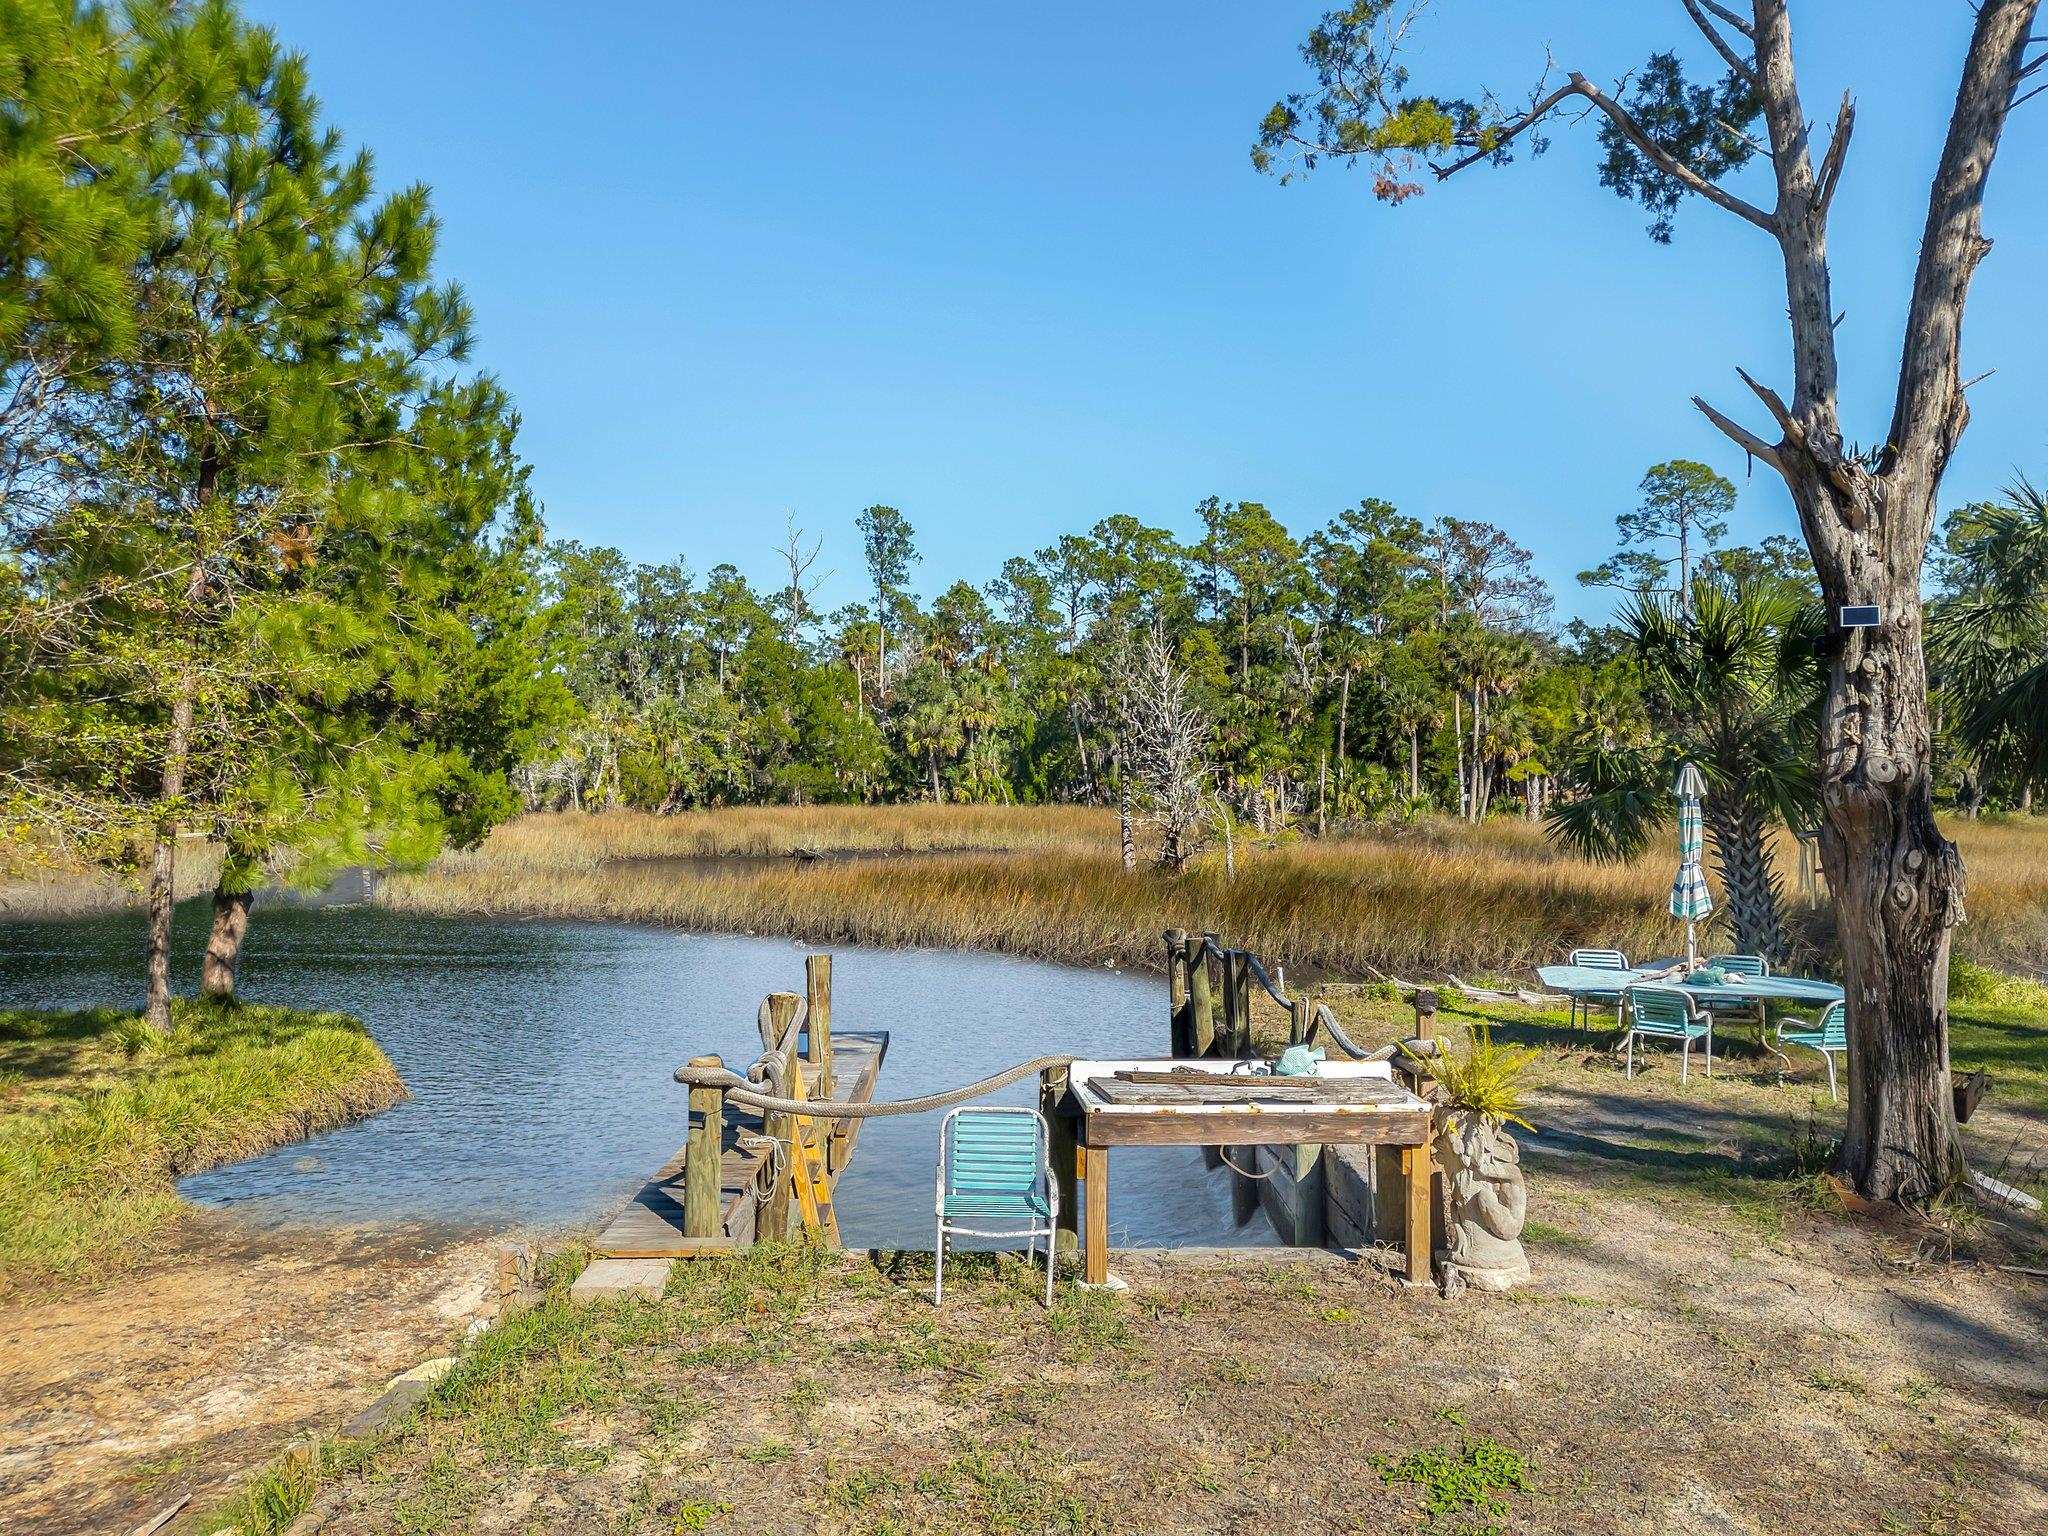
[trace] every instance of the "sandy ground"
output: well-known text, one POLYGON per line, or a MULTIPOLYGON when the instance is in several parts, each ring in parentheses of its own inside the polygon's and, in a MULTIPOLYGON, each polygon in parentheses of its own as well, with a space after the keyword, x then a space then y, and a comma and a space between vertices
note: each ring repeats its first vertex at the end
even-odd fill
POLYGON ((496 1241, 413 1229, 260 1231, 226 1218, 194 1213, 157 1243, 157 1255, 95 1287, 47 1298, 20 1295, 0 1306, 0 1529, 48 1536, 129 1531, 186 1492, 198 1507, 220 1497, 299 1434, 331 1429, 378 1394, 395 1374, 456 1347, 470 1321, 495 1309, 496 1241))
POLYGON ((1890 1234, 1829 1217, 1794 1215, 1783 1236, 1762 1241, 1743 1221, 1546 1173, 1539 1176, 1538 1282, 1511 1297, 1442 1299, 1403 1291, 1373 1265, 1329 1255, 1281 1255, 1268 1262, 1127 1254, 1114 1267, 1131 1289, 1111 1298, 1066 1289, 1048 1315, 1021 1265, 950 1264, 947 1307, 929 1305, 929 1256, 835 1258, 816 1273, 683 1265, 661 1303, 631 1303, 581 1321, 535 1316, 524 1348, 442 1416, 413 1426, 318 1500, 310 1528, 327 1533, 886 1533, 1032 1532, 1290 1536, 1332 1532, 1774 1536, 1803 1531, 2028 1536, 2048 1528, 2048 1290, 1976 1265, 1901 1263, 1890 1234), (1481 1464, 1517 1468, 1514 1482, 1456 1502, 1481 1464))

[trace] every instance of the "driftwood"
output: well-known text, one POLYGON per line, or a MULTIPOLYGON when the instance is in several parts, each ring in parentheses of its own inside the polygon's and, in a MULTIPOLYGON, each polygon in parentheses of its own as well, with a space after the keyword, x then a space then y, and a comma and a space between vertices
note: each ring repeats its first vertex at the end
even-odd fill
POLYGON ((135 1528, 131 1536, 151 1536, 167 1525, 183 1510, 190 1500, 191 1494, 186 1492, 152 1518, 135 1528))

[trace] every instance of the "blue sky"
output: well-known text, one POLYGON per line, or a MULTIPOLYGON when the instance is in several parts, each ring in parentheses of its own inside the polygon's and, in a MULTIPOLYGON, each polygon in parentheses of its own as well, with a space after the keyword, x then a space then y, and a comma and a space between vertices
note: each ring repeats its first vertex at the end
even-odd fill
MULTIPOLYGON (((251 11, 306 54, 332 121, 375 152, 383 182, 427 181, 444 224, 443 269, 466 284, 480 316, 480 363, 503 377, 524 412, 523 444, 555 534, 771 579, 786 511, 827 539, 828 603, 859 595, 858 509, 877 500, 903 507, 919 533, 921 591, 990 578, 1002 559, 1121 511, 1189 533, 1202 496, 1262 499, 1298 534, 1360 497, 1501 523, 1534 549, 1566 616, 1607 608, 1571 576, 1604 556, 1644 467, 1672 456, 1702 457, 1742 484, 1735 537, 1794 530, 1788 501, 1767 472, 1743 483, 1741 458, 1687 403, 1698 392, 1758 423, 1733 368, 1789 384, 1781 276, 1768 237, 1703 204, 1684 208, 1673 248, 1649 243, 1641 210, 1597 186, 1592 127, 1560 128, 1549 156, 1465 175, 1398 210, 1373 202, 1363 175, 1330 169, 1288 188, 1251 171, 1246 150, 1265 107, 1304 80, 1295 49, 1323 7, 1313 3, 565 5, 252 0, 251 11)), ((1885 429, 1917 232, 1971 17, 1962 0, 1808 0, 1795 8, 1804 100, 1818 117, 1853 85, 1861 114, 1832 232, 1848 430, 1866 442, 1885 429)), ((1996 246, 1978 276, 1964 344, 1975 415, 1944 501, 1989 494, 2021 467, 2048 476, 2048 287, 2048 97, 2017 116, 1994 172, 1985 225, 1996 246)), ((1524 91, 1545 56, 1608 81, 1662 46, 1701 56, 1677 0, 1578 5, 1441 0, 1414 54, 1418 89, 1524 91)))

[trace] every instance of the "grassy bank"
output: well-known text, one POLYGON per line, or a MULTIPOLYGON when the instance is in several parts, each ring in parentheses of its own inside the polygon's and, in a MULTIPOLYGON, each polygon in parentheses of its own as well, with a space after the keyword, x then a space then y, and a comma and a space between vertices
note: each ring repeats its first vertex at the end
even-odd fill
MULTIPOLYGON (((380 900, 420 912, 636 919, 701 929, 789 934, 815 941, 974 947, 1084 963, 1157 964, 1157 934, 1170 926, 1209 929, 1288 964, 1340 974, 1525 971, 1579 944, 1615 946, 1637 955, 1683 949, 1683 932, 1664 911, 1672 862, 1664 849, 1622 865, 1593 865, 1557 852, 1533 824, 1501 820, 1476 828, 1439 820, 1321 840, 1277 840, 1240 846, 1235 880, 1213 849, 1179 878, 1120 870, 1113 816, 1073 808, 839 807, 790 811, 727 811, 672 818, 608 815, 529 817, 497 830, 481 849, 385 882, 380 900), (801 849, 827 854, 956 850, 937 857, 717 865, 712 856, 801 849)), ((1970 870, 1969 923, 1957 933, 1958 954, 2007 969, 2048 968, 2048 822, 1957 823, 1953 826, 1970 870)), ((1795 928, 1809 955, 1828 952, 1827 910, 1793 900, 1795 928)))
POLYGON ((179 1003, 170 1035, 157 1040, 134 1015, 105 1010, 63 1013, 0 1010, 0 1293, 31 1281, 78 1278, 127 1259, 180 1209, 172 1181, 188 1172, 257 1153, 386 1108, 405 1095, 396 1072, 371 1037, 351 1018, 261 1006, 179 1003))

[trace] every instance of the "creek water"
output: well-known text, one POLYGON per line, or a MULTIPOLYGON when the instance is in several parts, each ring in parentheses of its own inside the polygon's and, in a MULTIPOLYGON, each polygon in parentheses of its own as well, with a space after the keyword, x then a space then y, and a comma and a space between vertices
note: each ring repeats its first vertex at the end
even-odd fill
MULTIPOLYGON (((590 1225, 618 1206, 679 1147, 686 1133, 686 1095, 670 1074, 687 1056, 716 1051, 737 1068, 759 1054, 754 1012, 768 990, 802 990, 804 947, 785 940, 691 934, 628 924, 423 918, 370 906, 258 907, 246 946, 240 989, 249 1000, 349 1012, 365 1022, 411 1088, 410 1100, 365 1122, 183 1180, 186 1198, 275 1221, 417 1221, 466 1228, 590 1225)), ((891 1031, 878 1096, 903 1097, 966 1082, 1038 1054, 1151 1055, 1163 1050, 1167 1027, 1164 979, 1058 966, 972 952, 835 947, 834 1027, 891 1031)), ((142 919, 123 916, 0 925, 0 1006, 140 1005, 142 919)), ((1197 1148, 1125 1148, 1114 1159, 1110 1212, 1113 1244, 1272 1243, 1264 1218, 1235 1222, 1229 1172, 1208 1169, 1197 1148)), ((843 1237, 852 1246, 930 1248, 933 1173, 940 1115, 869 1120, 837 1198, 843 1237)), ((177 912, 178 987, 192 990, 208 912, 194 903, 177 912)), ((1035 1081, 1005 1090, 993 1102, 1035 1103, 1035 1081)))

